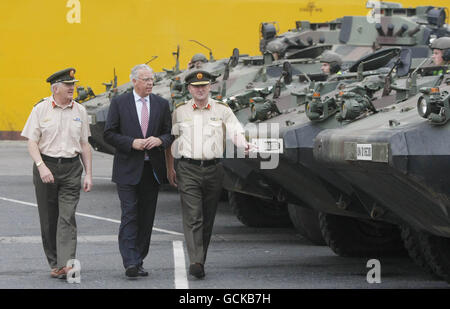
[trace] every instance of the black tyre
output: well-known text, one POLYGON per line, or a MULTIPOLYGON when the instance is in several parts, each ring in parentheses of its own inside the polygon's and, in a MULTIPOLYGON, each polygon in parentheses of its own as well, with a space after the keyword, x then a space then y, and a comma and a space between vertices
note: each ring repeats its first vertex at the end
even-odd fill
POLYGON ((419 232, 419 238, 420 246, 422 247, 426 261, 436 275, 444 279, 446 282, 450 283, 450 238, 440 237, 429 234, 424 232, 419 232))
POLYGON ((325 241, 322 235, 320 227, 319 220, 318 212, 314 210, 292 204, 288 204, 288 209, 289 215, 292 222, 297 231, 304 237, 316 245, 326 245, 325 241))
POLYGON ((366 220, 328 214, 323 213, 319 213, 319 219, 321 231, 327 245, 339 256, 358 257, 365 257, 374 258, 376 257, 405 255, 406 253, 402 243, 400 229, 395 225, 382 222, 377 222, 370 220, 366 220))
POLYGON ((408 254, 414 262, 422 268, 428 273, 432 274, 434 273, 431 267, 428 263, 424 253, 424 251, 420 243, 420 232, 415 231, 415 230, 408 226, 402 226, 401 237, 402 235, 403 242, 408 254))
POLYGON ((228 198, 232 211, 236 216, 240 222, 249 227, 290 227, 292 226, 287 209, 287 203, 280 203, 269 201, 245 194, 230 191, 228 194, 228 198))

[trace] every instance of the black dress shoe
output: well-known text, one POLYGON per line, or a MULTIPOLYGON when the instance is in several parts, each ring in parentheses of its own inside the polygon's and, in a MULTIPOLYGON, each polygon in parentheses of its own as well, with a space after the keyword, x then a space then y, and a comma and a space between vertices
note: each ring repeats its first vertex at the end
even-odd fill
POLYGON ((138 276, 145 277, 149 275, 149 274, 142 266, 138 266, 138 276))
POLYGON ((197 263, 193 263, 195 264, 191 264, 189 268, 189 273, 193 276, 199 279, 201 279, 205 277, 204 267, 203 264, 197 263))
POLYGON ((138 276, 139 275, 138 266, 134 265, 132 265, 128 267, 127 266, 125 274, 127 277, 134 278, 138 276))

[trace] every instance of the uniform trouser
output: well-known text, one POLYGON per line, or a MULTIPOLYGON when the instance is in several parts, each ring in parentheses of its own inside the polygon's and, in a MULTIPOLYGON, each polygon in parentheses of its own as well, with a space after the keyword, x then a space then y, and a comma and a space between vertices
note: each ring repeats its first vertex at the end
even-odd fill
POLYGON ((179 193, 181 201, 184 233, 189 257, 191 263, 205 263, 207 252, 211 237, 215 217, 218 204, 222 190, 223 177, 224 173, 222 164, 213 165, 205 167, 198 166, 185 161, 178 161, 176 169, 179 193))
POLYGON ((52 173, 54 178, 54 183, 43 183, 36 165, 33 168, 33 179, 37 201, 39 214, 43 247, 49 264, 51 268, 62 267, 66 266, 67 261, 75 258, 77 241, 77 229, 75 217, 76 208, 80 197, 81 181, 81 176, 83 169, 81 162, 78 160, 70 163, 62 163, 44 162, 52 173))
POLYGON ((117 189, 121 205, 122 212, 118 238, 119 244, 119 248, 122 258, 124 267, 126 268, 132 265, 142 265, 143 261, 148 254, 153 226, 159 189, 159 185, 154 176, 152 165, 146 161, 140 182, 136 185, 117 184, 117 189))

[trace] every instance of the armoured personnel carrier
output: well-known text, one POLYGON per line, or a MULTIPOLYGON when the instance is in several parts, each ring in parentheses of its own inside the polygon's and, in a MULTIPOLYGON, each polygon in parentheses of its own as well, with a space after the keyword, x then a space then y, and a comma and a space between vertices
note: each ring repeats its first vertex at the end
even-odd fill
MULTIPOLYGON (((225 160, 224 164, 228 170, 228 179, 232 181, 226 188, 233 191, 230 195, 230 203, 241 203, 240 208, 246 209, 247 213, 240 212, 255 220, 274 211, 274 204, 291 203, 289 210, 293 218, 305 235, 315 243, 326 242, 336 253, 346 256, 379 256, 399 253, 403 251, 397 221, 386 213, 374 199, 338 173, 317 162, 313 157, 313 142, 317 134, 328 128, 336 128, 336 132, 348 127, 353 136, 358 136, 359 130, 354 129, 355 123, 360 123, 362 127, 373 119, 382 119, 393 126, 397 125, 396 120, 388 118, 389 112, 397 110, 408 112, 408 107, 393 104, 398 101, 402 101, 417 94, 419 89, 426 87, 435 87, 442 79, 438 76, 432 76, 417 78, 417 70, 408 77, 390 84, 389 73, 369 76, 359 82, 348 84, 343 88, 329 93, 328 97, 321 99, 316 88, 310 97, 306 99, 304 114, 301 106, 264 121, 268 124, 279 124, 284 150, 275 169, 261 169, 261 159, 225 160), (393 89, 392 94, 383 96, 388 88, 393 89), (321 212, 320 227, 317 211, 321 212), (251 208, 259 210, 257 214, 251 212, 251 208), (257 203, 262 199, 265 203, 257 203), (266 211, 260 209, 266 207, 266 211)), ((438 117, 434 107, 436 121, 445 121, 438 117)), ((279 219, 273 215, 272 219, 279 219)), ((408 71, 407 66, 403 71, 408 71)))
MULTIPOLYGON (((304 112, 297 106, 305 103, 307 92, 298 90, 302 88, 315 89, 317 86, 307 87, 297 82, 290 85, 283 84, 280 97, 276 101, 275 105, 282 115, 271 112, 269 107, 274 105, 264 101, 260 97, 267 97, 267 81, 273 82, 282 72, 282 63, 288 61, 292 64, 300 59, 292 59, 292 55, 298 55, 309 48, 304 44, 290 44, 286 39, 303 42, 314 35, 318 37, 319 45, 328 42, 333 43, 331 50, 347 55, 352 53, 353 60, 362 56, 379 47, 386 50, 394 46, 408 47, 414 68, 422 58, 429 55, 428 41, 432 36, 444 33, 442 24, 427 21, 426 12, 433 16, 435 10, 442 12, 441 8, 421 7, 409 9, 387 7, 380 19, 380 23, 370 23, 366 17, 345 17, 334 22, 321 24, 309 24, 309 28, 297 26, 295 30, 277 37, 272 30, 272 38, 263 32, 269 32, 270 25, 264 30, 262 26, 262 46, 266 43, 266 49, 261 49, 265 54, 263 59, 275 60, 280 55, 289 59, 277 60, 265 66, 266 72, 278 70, 279 74, 261 83, 261 77, 253 79, 251 86, 239 95, 232 95, 226 100, 235 111, 238 117, 244 124, 249 122, 258 109, 264 111, 263 105, 256 102, 263 102, 269 110, 270 120, 261 116, 256 121, 266 123, 278 123, 282 127, 290 127, 286 131, 294 132, 293 128, 302 123, 310 123, 306 114, 312 115, 313 111, 307 109, 303 119, 296 119, 304 112), (287 48, 282 53, 270 47, 282 45, 287 48), (319 38, 333 32, 329 40, 319 38), (288 97, 290 92, 297 94, 295 99, 288 97), (355 45, 343 45, 344 41, 355 45), (268 44, 276 41, 280 44, 268 44), (257 103, 250 104, 250 99, 257 103), (256 100, 250 96, 256 95, 256 100)), ((230 202, 241 221, 248 225, 257 226, 279 226, 285 224, 287 215, 287 202, 298 205, 305 205, 302 187, 293 181, 300 172, 292 166, 287 165, 285 170, 259 171, 258 163, 253 166, 241 160, 226 160, 224 164, 227 168, 226 187, 230 192, 230 202), (297 199, 288 196, 294 191, 297 199), (281 183, 289 187, 288 193, 281 183)), ((317 83, 327 77, 320 74, 297 74, 303 70, 301 64, 296 67, 292 65, 293 76, 297 75, 303 80, 314 79, 322 96, 331 91, 339 92, 336 88, 339 84, 357 82, 357 70, 359 62, 364 62, 363 58, 357 63, 346 61, 344 63, 350 73, 337 77, 334 82, 317 83)), ((289 205, 289 214, 301 232, 316 243, 323 243, 317 219, 313 220, 316 215, 307 209, 289 205)), ((324 127, 313 125, 307 130, 301 130, 309 142, 308 153, 301 158, 312 157, 312 142, 315 134, 326 127, 327 122, 323 121, 324 127)), ((231 85, 227 84, 227 90, 231 88, 238 89, 240 70, 231 85)), ((286 140, 288 133, 284 137, 284 146, 290 148, 297 148, 297 144, 286 140)), ((380 105, 394 103, 384 98, 380 105)), ((315 204, 317 198, 312 195, 309 203, 315 204)), ((298 162, 297 153, 292 156, 293 162, 298 162)), ((283 154, 281 160, 291 157, 283 154)), ((379 87, 375 81, 370 85, 379 87)), ((332 127, 337 126, 335 122, 328 126, 332 127)), ((329 113, 333 116, 337 108, 329 113)), ((351 113, 347 113, 345 117, 352 117, 351 113)), ((320 196, 327 196, 322 193, 316 192, 320 196)), ((368 61, 365 69, 370 69, 368 61)), ((337 202, 333 197, 332 205, 337 202)), ((361 75, 370 75, 370 71, 361 75)), ((366 103, 370 107, 371 100, 366 103)), ((313 119, 317 123, 319 119, 313 119)))
MULTIPOLYGON (((450 75, 447 67, 425 68, 424 73, 432 71, 433 76, 420 77, 420 80, 429 79, 434 81, 426 87, 418 86, 412 74, 410 84, 405 86, 393 85, 392 89, 419 89, 414 96, 401 96, 396 99, 400 102, 365 121, 355 121, 341 129, 326 130, 318 134, 314 143, 314 157, 316 162, 343 179, 364 196, 367 201, 365 209, 370 216, 379 220, 393 223, 401 228, 404 244, 412 260, 450 283, 450 188, 450 124, 450 75)), ((327 214, 320 214, 322 228, 326 230, 327 214)), ((450 58, 448 53, 444 60, 448 62, 450 58)), ((332 240, 333 234, 328 240, 332 240)))
MULTIPOLYGON (((304 103, 306 96, 305 113, 312 122, 304 125, 297 109, 293 109, 294 114, 278 116, 265 121, 278 123, 283 127, 283 120, 289 128, 282 128, 280 134, 284 147, 278 168, 270 170, 258 170, 261 160, 232 162, 229 167, 233 172, 235 192, 255 195, 264 192, 267 200, 286 201, 319 211, 320 231, 325 241, 337 254, 355 256, 377 256, 401 252, 400 241, 400 228, 403 241, 411 257, 420 264, 449 282, 450 275, 449 218, 448 214, 449 202, 448 178, 450 133, 448 129, 449 109, 449 76, 445 74, 449 67, 416 67, 407 77, 394 82, 389 74, 369 77, 336 90, 325 98, 321 98, 320 87, 310 87, 311 94, 295 93, 304 103), (251 179, 251 184, 244 183, 244 178, 251 179), (427 120, 420 120, 416 113, 427 120)), ((311 229, 311 220, 305 220, 304 213, 300 216, 310 225, 301 224, 302 228, 311 229)), ((308 219, 314 218, 317 214, 310 213, 308 219)), ((410 70, 399 68, 406 73, 410 70)))
POLYGON ((379 46, 390 45, 412 46, 413 58, 426 56, 428 52, 424 47, 428 44, 430 37, 443 37, 447 31, 445 24, 447 17, 445 7, 419 6, 415 8, 403 8, 401 4, 389 2, 377 2, 378 4, 368 1, 366 6, 373 9, 368 16, 346 16, 327 23, 311 23, 307 21, 297 21, 294 29, 282 34, 277 35, 277 23, 261 23, 261 32, 260 49, 263 54, 269 53, 278 58, 295 58, 296 53, 317 42, 334 45, 337 53, 355 59, 351 54, 352 49, 357 46, 371 46, 376 50, 379 46))
MULTIPOLYGON (((274 226, 282 226, 288 216, 286 207, 290 202, 289 211, 292 220, 303 235, 316 243, 324 243, 318 227, 318 219, 313 220, 314 212, 293 205, 316 205, 320 202, 325 207, 329 204, 335 204, 334 197, 324 193, 322 182, 318 182, 311 176, 315 173, 308 171, 311 167, 312 162, 302 162, 303 158, 309 161, 312 156, 312 141, 315 134, 325 128, 341 126, 341 124, 334 116, 338 111, 337 105, 330 102, 345 85, 353 90, 360 90, 370 97, 374 97, 374 93, 383 88, 384 79, 379 78, 380 74, 389 75, 389 68, 379 68, 375 70, 345 74, 337 81, 318 83, 315 87, 313 82, 308 86, 297 82, 286 86, 276 100, 268 100, 258 103, 258 98, 254 98, 249 110, 241 109, 239 117, 244 118, 242 113, 247 112, 247 123, 255 119, 259 126, 263 123, 269 127, 275 124, 279 129, 279 137, 282 137, 284 149, 276 169, 260 169, 261 163, 259 159, 252 160, 228 159, 224 160, 224 165, 227 171, 225 186, 230 192, 230 201, 232 207, 244 223, 255 226, 269 225, 274 226), (268 111, 263 108, 270 103, 279 110, 270 114, 270 118, 266 116, 268 111), (329 106, 324 109, 320 96, 327 96, 322 100, 329 106), (319 116, 315 115, 321 107, 323 113, 319 116), (295 100, 291 98, 291 93, 295 93, 295 100), (363 80, 357 84, 358 79, 363 80), (301 142, 307 143, 301 146, 301 142)), ((388 63, 390 59, 399 54, 401 50, 392 48, 374 53, 371 57, 376 60, 378 66, 388 63)), ((368 65, 369 57, 363 57, 368 65)), ((362 109, 361 113, 365 112, 369 109, 362 109)))

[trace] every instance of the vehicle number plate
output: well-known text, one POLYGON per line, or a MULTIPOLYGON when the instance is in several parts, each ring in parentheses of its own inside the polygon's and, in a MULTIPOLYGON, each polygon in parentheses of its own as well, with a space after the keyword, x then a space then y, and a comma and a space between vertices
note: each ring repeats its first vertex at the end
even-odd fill
POLYGON ((252 139, 252 144, 256 146, 256 152, 267 153, 283 153, 283 139, 273 138, 254 138, 256 139, 252 139))
POLYGON ((372 145, 370 144, 357 144, 356 147, 357 156, 357 160, 365 160, 372 161, 373 158, 372 153, 372 145))

